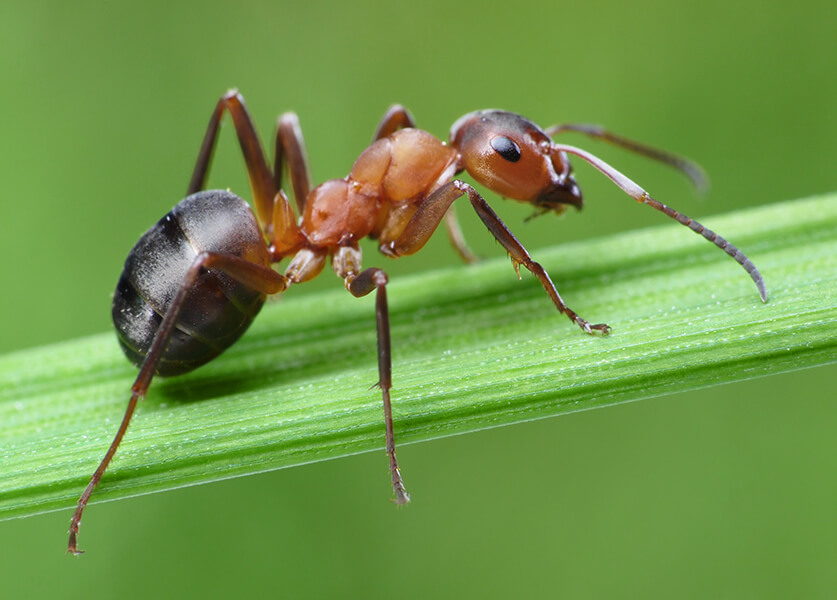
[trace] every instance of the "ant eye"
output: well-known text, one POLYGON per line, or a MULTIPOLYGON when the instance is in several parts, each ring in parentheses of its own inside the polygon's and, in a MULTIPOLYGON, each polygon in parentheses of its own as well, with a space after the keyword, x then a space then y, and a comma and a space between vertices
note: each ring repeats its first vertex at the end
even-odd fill
POLYGON ((501 156, 506 160, 510 162, 516 162, 520 160, 521 156, 521 151, 519 146, 510 138, 503 136, 497 136, 490 140, 491 147, 501 156))

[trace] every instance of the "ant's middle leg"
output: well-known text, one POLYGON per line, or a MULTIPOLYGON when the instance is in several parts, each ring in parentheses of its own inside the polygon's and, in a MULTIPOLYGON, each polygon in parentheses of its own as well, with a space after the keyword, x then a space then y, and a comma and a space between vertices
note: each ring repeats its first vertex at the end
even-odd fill
POLYGON ((392 410, 390 394, 392 380, 390 327, 386 289, 388 278, 383 270, 376 268, 370 268, 360 272, 361 252, 357 246, 340 246, 332 257, 334 270, 338 276, 344 278, 347 290, 355 297, 363 297, 376 290, 376 313, 379 379, 377 385, 381 389, 383 402, 386 432, 386 452, 389 458, 392 483, 397 505, 409 502, 410 497, 405 488, 396 456, 392 410))
POLYGON ((301 128, 298 117, 295 112, 288 112, 281 115, 277 121, 274 154, 274 186, 276 190, 282 190, 283 163, 287 161, 288 169, 295 200, 299 213, 302 214, 312 186, 307 153, 301 128))
POLYGON ((537 277, 558 310, 563 313, 588 334, 599 332, 605 335, 611 331, 607 324, 591 324, 576 313, 565 304, 545 269, 538 263, 532 260, 529 253, 477 191, 471 185, 455 179, 437 190, 421 204, 397 238, 393 240, 381 240, 380 250, 385 254, 395 257, 415 253, 425 245, 447 211, 455 200, 467 194, 472 205, 477 214, 494 237, 507 251, 519 276, 519 266, 522 265, 537 277))

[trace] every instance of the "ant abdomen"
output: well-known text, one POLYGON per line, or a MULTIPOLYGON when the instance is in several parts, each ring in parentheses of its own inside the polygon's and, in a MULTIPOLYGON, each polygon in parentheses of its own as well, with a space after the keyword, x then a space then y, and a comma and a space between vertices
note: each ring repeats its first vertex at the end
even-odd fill
MULTIPOLYGON (((113 298, 112 315, 120 344, 127 357, 138 367, 144 361, 165 314, 199 252, 213 252, 238 256, 265 266, 270 264, 266 244, 251 209, 245 201, 230 192, 214 190, 194 194, 184 199, 142 236, 129 254, 113 298)), ((202 273, 192 287, 155 372, 162 376, 178 375, 192 370, 210 361, 230 346, 243 334, 263 305, 266 296, 224 274, 209 270, 202 273)))

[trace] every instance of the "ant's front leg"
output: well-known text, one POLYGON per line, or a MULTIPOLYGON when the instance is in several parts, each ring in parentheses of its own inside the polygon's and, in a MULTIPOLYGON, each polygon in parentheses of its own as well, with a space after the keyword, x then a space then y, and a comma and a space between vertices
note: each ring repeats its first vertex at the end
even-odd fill
POLYGON ((401 128, 415 128, 415 121, 411 113, 403 106, 399 104, 391 105, 382 118, 377 128, 373 137, 372 142, 388 137, 401 128))
POLYGON ((361 261, 361 250, 355 245, 340 246, 332 257, 333 267, 338 276, 344 278, 347 290, 355 297, 363 297, 376 290, 376 313, 379 379, 377 386, 381 389, 383 402, 386 432, 386 452, 389 458, 392 484, 397 504, 405 504, 411 499, 404 486, 396 456, 392 410, 390 394, 392 380, 390 327, 386 289, 388 277, 382 269, 370 268, 358 273, 361 261))
POLYGON ((565 304, 545 269, 538 263, 532 260, 528 252, 477 191, 470 185, 458 180, 453 180, 438 189, 421 204, 395 240, 381 240, 380 251, 392 257, 413 254, 425 245, 447 211, 455 200, 467 194, 472 205, 477 214, 495 238, 508 251, 519 277, 519 266, 522 265, 537 277, 558 310, 563 313, 589 335, 597 332, 607 335, 611 328, 605 324, 591 324, 576 313, 565 304))
POLYGON ((480 218, 495 238, 509 253, 519 277, 519 268, 521 264, 537 277, 557 308, 588 334, 599 332, 606 336, 610 331, 610 327, 606 324, 591 324, 568 307, 563 301, 545 269, 538 263, 532 260, 527 251, 483 198, 472 186, 459 182, 455 182, 465 188, 474 209, 480 218))
MULTIPOLYGON (((373 142, 391 135, 401 128, 415 128, 415 121, 412 115, 406 108, 399 104, 395 104, 388 109, 378 126, 373 138, 373 142)), ((450 208, 444 216, 445 226, 450 243, 462 260, 467 263, 479 262, 479 258, 469 247, 457 219, 454 209, 450 208)))

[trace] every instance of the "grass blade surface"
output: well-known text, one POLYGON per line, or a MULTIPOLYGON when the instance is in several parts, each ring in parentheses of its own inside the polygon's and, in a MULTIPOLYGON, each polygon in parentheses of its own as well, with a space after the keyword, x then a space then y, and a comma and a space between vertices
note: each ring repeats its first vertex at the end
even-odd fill
MULTIPOLYGON (((587 336, 556 311, 536 280, 525 272, 518 283, 508 260, 500 259, 393 280, 389 289, 392 326, 396 441, 401 444, 834 362, 837 357, 837 196, 823 196, 700 220, 738 245, 760 268, 768 286, 769 304, 762 304, 747 274, 719 250, 677 224, 534 251, 532 256, 546 267, 567 303, 589 321, 610 323, 614 332, 607 338, 587 336)), ((184 377, 154 382, 92 501, 126 497, 377 449, 384 467, 384 426, 379 391, 369 388, 377 379, 373 298, 355 299, 339 289, 325 293, 295 297, 292 291, 265 309, 242 340, 215 362, 184 377)), ((73 507, 111 441, 123 414, 135 372, 123 357, 112 333, 0 357, 0 520, 73 507)))

